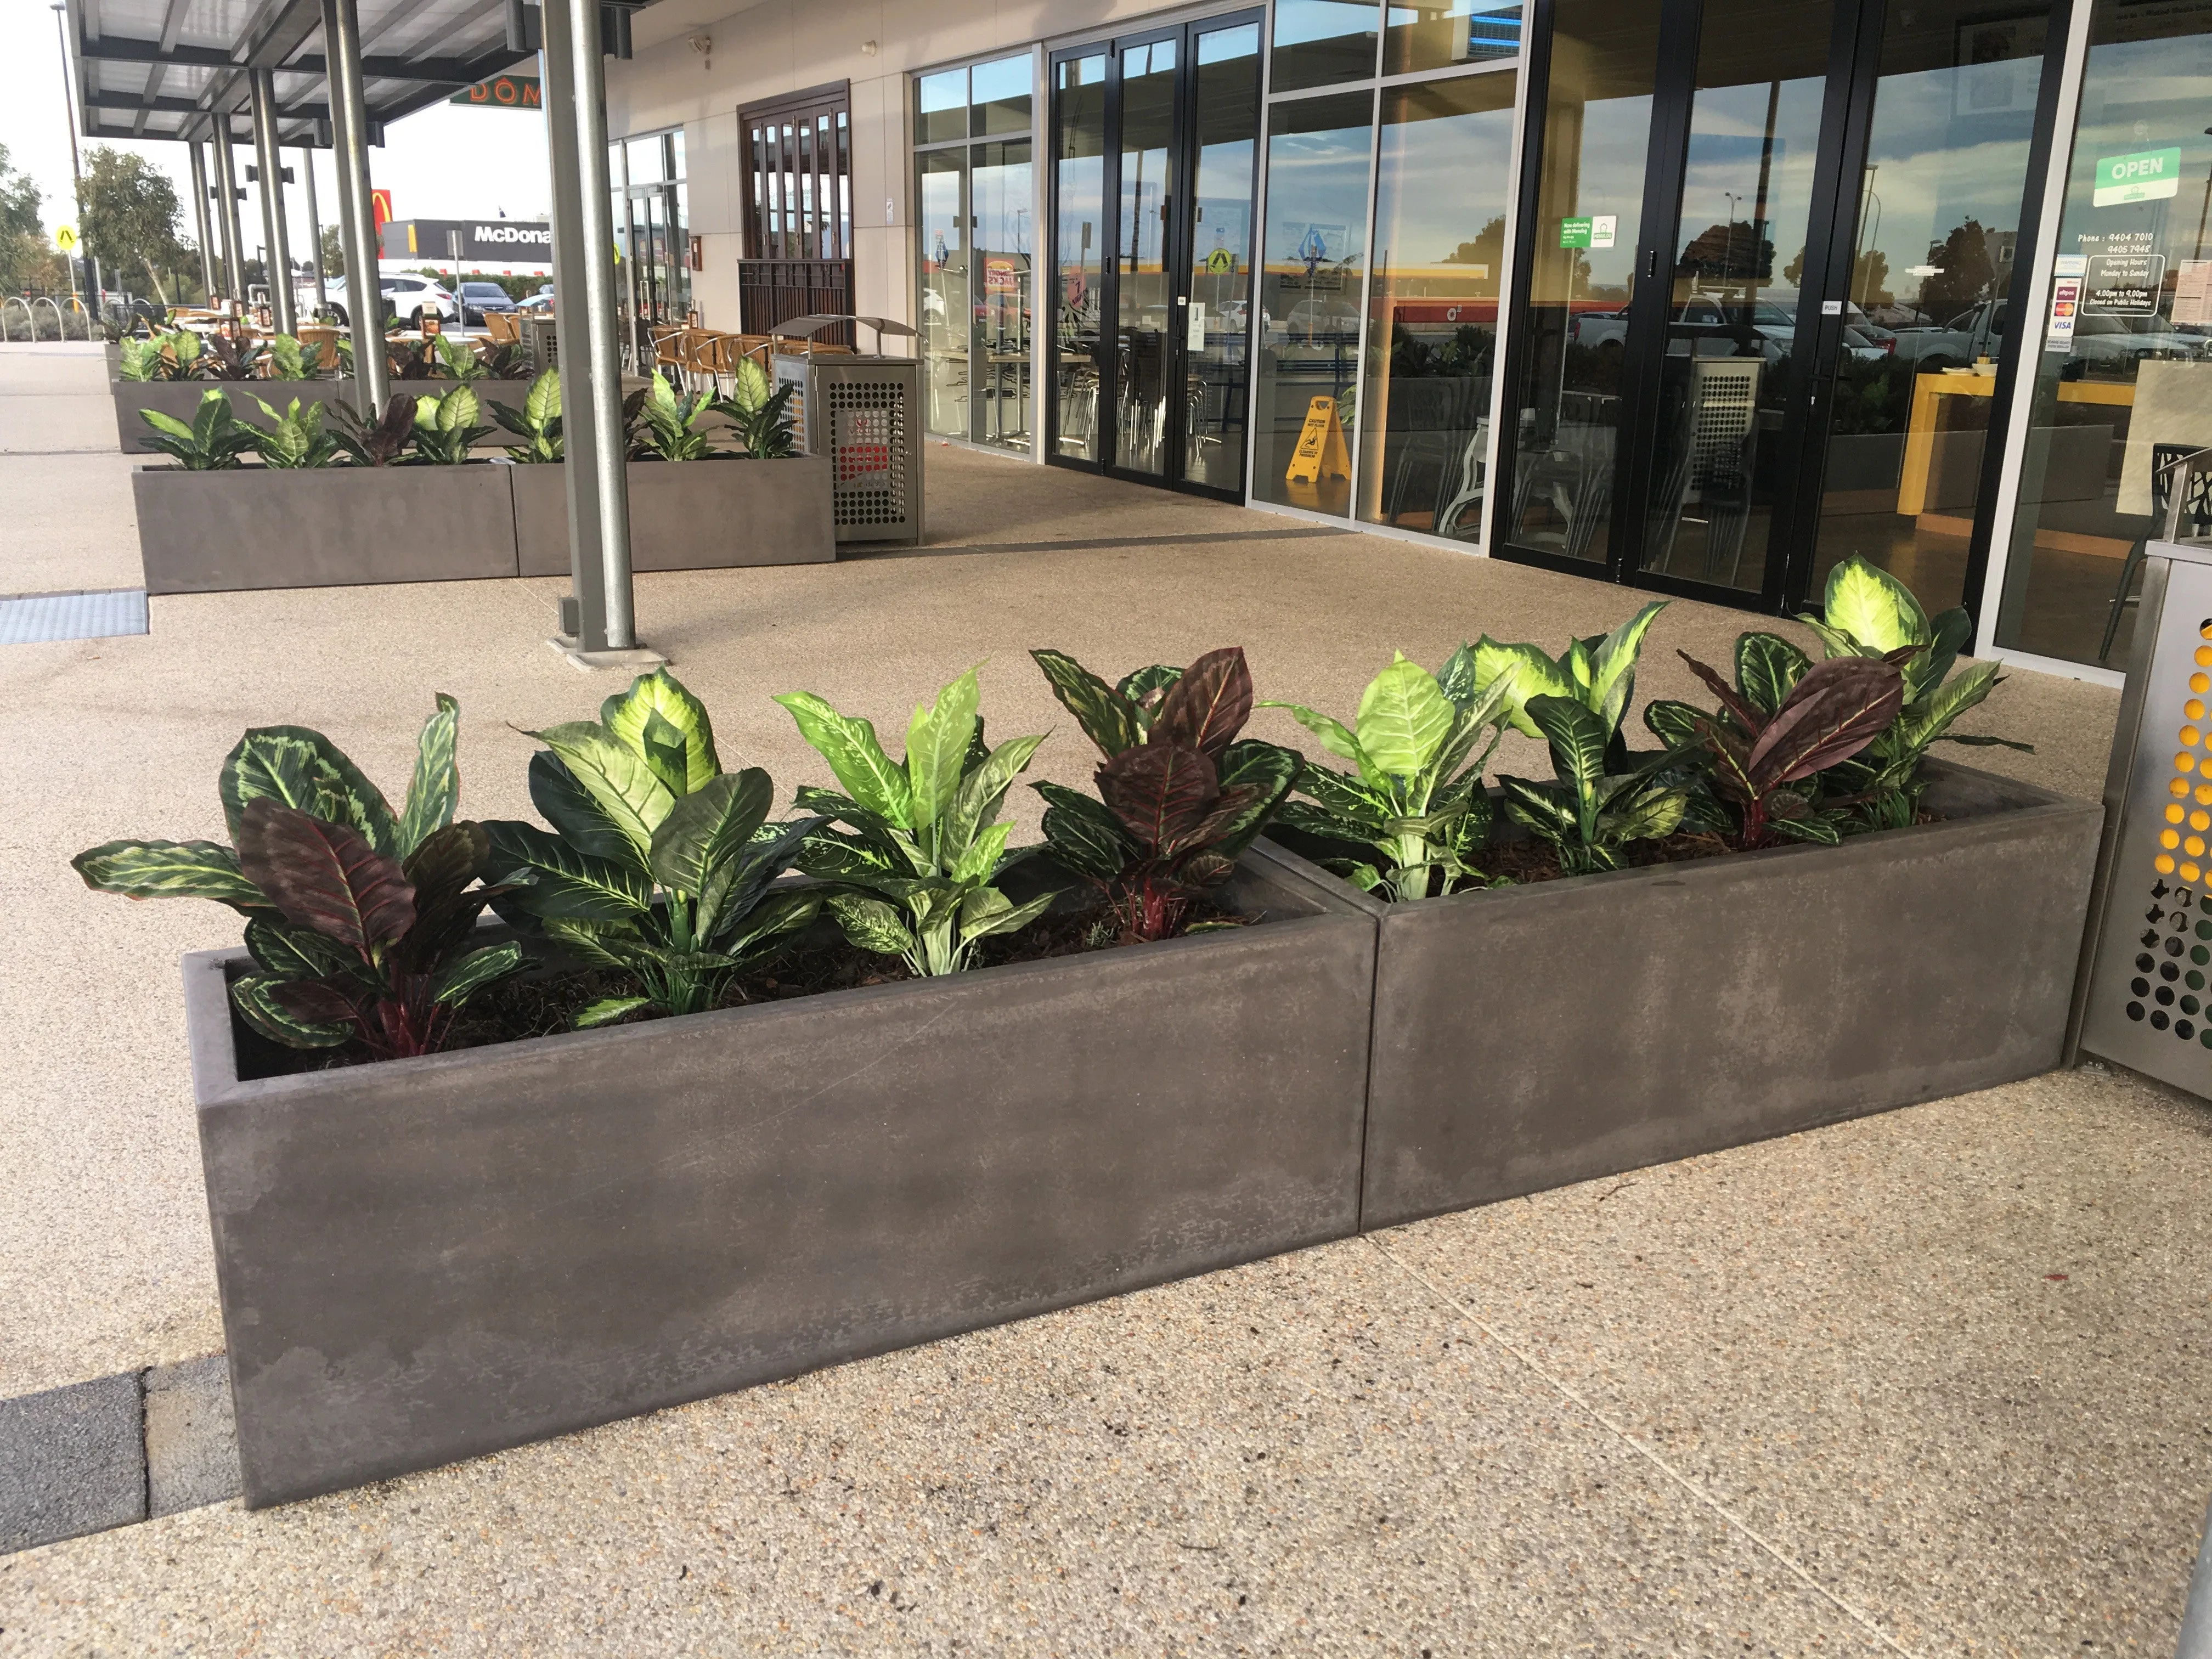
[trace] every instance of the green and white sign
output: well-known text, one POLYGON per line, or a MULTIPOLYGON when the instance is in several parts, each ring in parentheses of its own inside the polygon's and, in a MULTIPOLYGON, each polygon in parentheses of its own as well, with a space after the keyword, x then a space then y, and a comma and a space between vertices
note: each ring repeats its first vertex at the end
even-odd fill
POLYGON ((2182 151, 2177 147, 2100 158, 2095 162, 2094 205, 2103 207, 2176 197, 2179 190, 2182 151))
POLYGON ((1618 215, 1568 216, 1562 219, 1559 245, 1563 249, 1592 248, 1605 249, 1615 246, 1618 215))

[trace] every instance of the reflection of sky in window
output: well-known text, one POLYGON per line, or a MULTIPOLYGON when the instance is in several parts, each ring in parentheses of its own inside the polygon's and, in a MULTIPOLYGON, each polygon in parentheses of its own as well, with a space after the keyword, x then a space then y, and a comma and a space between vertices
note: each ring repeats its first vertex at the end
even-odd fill
MULTIPOLYGON (((1561 210, 1577 216, 1614 215, 1617 218, 1616 245, 1613 249, 1594 248, 1577 250, 1590 268, 1592 286, 1626 286, 1633 270, 1640 223, 1640 210, 1651 122, 1651 100, 1648 97, 1601 100, 1583 106, 1578 190, 1572 206, 1561 210)), ((1546 227, 1542 233, 1555 248, 1559 227, 1555 222, 1546 227)))
POLYGON ((1862 251, 1884 252, 1890 270, 1885 285, 1904 301, 1917 295, 1920 280, 1905 275, 1907 268, 1924 263, 1929 250, 1970 218, 1990 230, 2017 230, 2033 117, 2030 108, 1965 117, 1957 112, 1961 93, 1959 70, 1938 70, 1885 77, 1879 86, 1868 160, 1873 170, 1857 243, 1862 251))
POLYGON ((1394 259, 1400 265, 1433 263, 1449 258, 1464 241, 1474 240, 1488 220, 1503 211, 1511 155, 1512 118, 1510 109, 1387 125, 1383 127, 1382 183, 1377 222, 1377 268, 1394 259))
POLYGON ((1375 29, 1378 8, 1376 0, 1278 0, 1275 16, 1274 44, 1279 47, 1337 40, 1375 29))
MULTIPOLYGON (((1758 83, 1701 90, 1696 99, 1678 241, 1687 243, 1712 224, 1750 223, 1758 212, 1758 188, 1771 87, 1758 83)), ((1772 282, 1784 286, 1782 273, 1804 246, 1825 80, 1802 77, 1783 82, 1777 103, 1774 140, 1767 167, 1766 238, 1774 246, 1772 282)))
POLYGON ((2138 231, 2174 239, 2169 251, 2184 258, 2200 257, 2195 234, 2207 200, 2208 174, 2212 174, 2212 142, 2203 131, 2212 120, 2212 105, 2204 98, 2204 76, 2212 76, 2212 39, 2201 37, 2099 46, 2093 49, 2084 82, 2080 130, 2073 154, 2071 180, 2060 251, 2075 252, 2071 237, 2138 231), (2178 145, 2182 149, 2184 180, 2177 198, 2097 209, 2090 199, 2092 174, 2099 157, 2178 145))
POLYGON ((1270 207, 1266 259, 1276 266, 1303 263, 1299 249, 1310 228, 1322 227, 1327 263, 1358 261, 1364 239, 1370 128, 1362 127, 1312 134, 1279 135, 1271 139, 1269 167, 1270 207))

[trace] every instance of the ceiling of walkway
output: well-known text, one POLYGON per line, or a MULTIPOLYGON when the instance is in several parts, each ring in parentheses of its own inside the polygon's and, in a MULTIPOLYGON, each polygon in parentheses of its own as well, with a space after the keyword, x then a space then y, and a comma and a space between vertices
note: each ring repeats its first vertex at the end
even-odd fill
MULTIPOLYGON (((234 137, 249 139, 247 70, 272 70, 283 144, 326 143, 329 106, 319 0, 68 0, 66 13, 81 97, 80 127, 86 137, 204 139, 219 116, 230 115, 234 137)), ((366 98, 370 122, 389 122, 447 97, 462 88, 535 58, 507 49, 505 0, 358 0, 366 98)))

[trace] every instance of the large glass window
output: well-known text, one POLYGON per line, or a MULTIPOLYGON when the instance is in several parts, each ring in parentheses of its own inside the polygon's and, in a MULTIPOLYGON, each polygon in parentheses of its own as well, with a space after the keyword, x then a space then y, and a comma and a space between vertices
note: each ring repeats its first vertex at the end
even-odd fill
POLYGON ((1253 198, 1259 125, 1257 58, 1261 37, 1257 24, 1241 24, 1200 33, 1196 37, 1194 219, 1188 247, 1186 456, 1185 477, 1192 482, 1233 490, 1243 477, 1244 428, 1243 411, 1248 386, 1253 198))
POLYGON ((2123 665, 2129 659, 2144 540, 2161 534, 2173 465, 2212 441, 2212 2, 2125 6, 2101 0, 2094 15, 2047 309, 2031 321, 2023 373, 2033 377, 2016 516, 2008 527, 2009 557, 1996 635, 1999 645, 2080 662, 2123 665))
POLYGON ((917 147, 918 307, 929 431, 940 435, 1023 450, 1030 444, 1033 198, 1030 118, 1032 58, 1025 53, 916 78, 915 91, 917 147))
POLYGON ((1520 49, 1524 9, 1521 3, 1498 3, 1498 0, 1389 0, 1383 43, 1382 73, 1386 76, 1447 69, 1468 63, 1516 56, 1520 49))
POLYGON ((1167 255, 1178 42, 1172 39, 1127 46, 1121 51, 1121 128, 1118 206, 1117 463, 1127 470, 1158 474, 1164 469, 1169 388, 1166 380, 1172 292, 1167 255))
POLYGON ((1375 94, 1365 91, 1275 103, 1270 110, 1267 191, 1262 262, 1261 343, 1255 411, 1256 433, 1252 493, 1261 499, 1342 516, 1351 509, 1348 435, 1355 431, 1363 270, 1367 237, 1375 94))
POLYGON ((1054 83, 1057 204, 1055 291, 1057 446, 1061 455, 1096 463, 1103 459, 1097 422, 1102 360, 1100 355, 1103 254, 1107 243, 1103 200, 1107 58, 1103 52, 1060 63, 1054 83))
POLYGON ((1280 93, 1372 78, 1376 75, 1380 0, 1275 0, 1270 89, 1280 93))
POLYGON ((1621 411, 1620 382, 1652 119, 1661 0, 1557 0, 1542 146, 1522 378, 1512 404, 1519 422, 1511 541, 1522 547, 1595 562, 1605 560, 1621 411))
POLYGON ((1382 102, 1378 178, 1361 420, 1360 518, 1469 542, 1480 541, 1510 173, 1515 75, 1509 71, 1385 89, 1382 102))

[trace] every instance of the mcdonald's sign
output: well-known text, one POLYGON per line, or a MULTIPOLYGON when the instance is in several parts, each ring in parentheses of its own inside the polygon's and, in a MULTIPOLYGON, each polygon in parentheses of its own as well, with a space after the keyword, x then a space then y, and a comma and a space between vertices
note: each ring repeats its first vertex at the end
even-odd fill
POLYGON ((450 104, 465 106, 510 108, 536 111, 541 108, 540 81, 535 76, 500 75, 472 85, 449 99, 450 104))
POLYGON ((393 220, 393 212, 392 191, 388 189, 373 189, 371 192, 374 226, 380 233, 383 226, 393 220))

